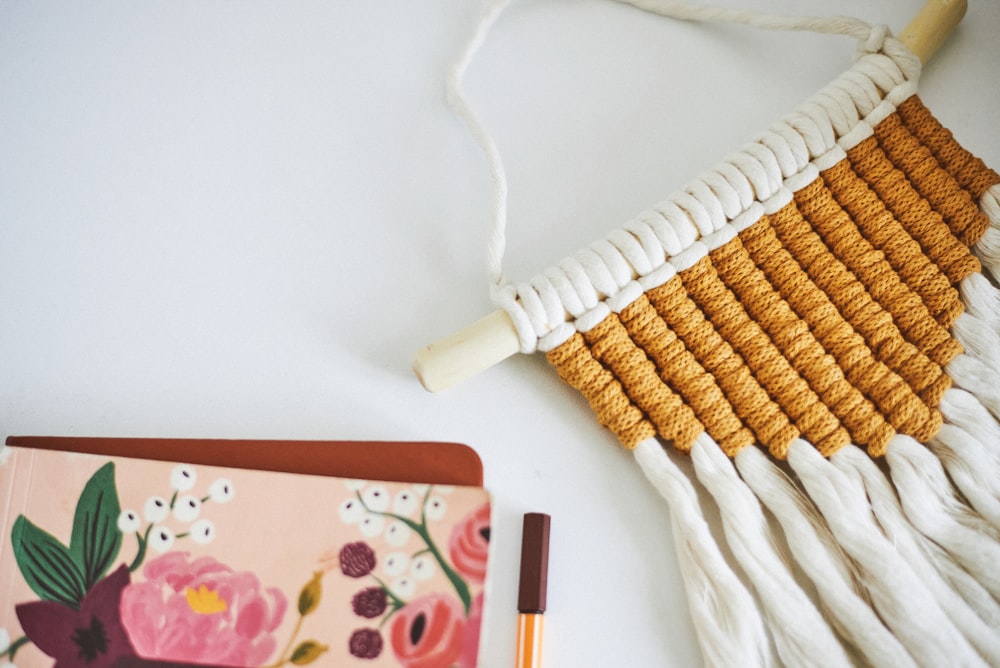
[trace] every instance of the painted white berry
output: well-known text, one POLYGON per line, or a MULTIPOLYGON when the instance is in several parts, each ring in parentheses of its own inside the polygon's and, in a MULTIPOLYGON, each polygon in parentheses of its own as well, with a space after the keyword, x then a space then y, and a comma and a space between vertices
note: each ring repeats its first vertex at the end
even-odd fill
POLYGON ((439 496, 431 496, 427 501, 424 508, 425 516, 430 520, 439 520, 443 518, 447 510, 447 504, 444 498, 439 496))
POLYGON ((407 543, 413 533, 409 526, 399 520, 395 520, 389 523, 384 536, 386 543, 393 547, 401 547, 407 543))
POLYGON ((416 581, 410 577, 404 576, 393 581, 391 588, 396 595, 404 600, 412 597, 416 590, 416 581))
POLYGON ((381 534, 385 525, 385 517, 369 513, 359 522, 359 529, 364 536, 370 538, 375 538, 381 534))
POLYGON ((338 513, 342 521, 348 524, 355 524, 359 522, 365 517, 366 513, 365 509, 361 502, 355 498, 350 498, 343 501, 338 508, 338 513))
POLYGON ((405 489, 397 493, 393 503, 393 512, 398 515, 407 516, 411 515, 419 505, 420 498, 415 490, 409 489, 405 489))
POLYGON ((164 521, 170 513, 169 503, 164 498, 157 496, 152 496, 146 502, 143 513, 146 520, 151 523, 155 524, 164 521))
POLYGON ((197 478, 194 468, 186 464, 179 464, 172 469, 170 481, 171 483, 171 488, 179 492, 186 492, 193 488, 197 478))
POLYGON ((395 577, 401 575, 407 571, 410 562, 410 558, 408 554, 400 552, 392 552, 385 557, 382 563, 383 571, 390 577, 395 577))
POLYGON ((197 544, 203 545, 211 543, 215 538, 216 532, 214 524, 205 517, 194 522, 190 528, 190 538, 197 544))
POLYGON ((436 561, 428 554, 422 554, 413 558, 410 568, 410 573, 413 578, 418 581, 424 581, 432 577, 436 571, 436 561))
POLYGON ((173 546, 175 539, 175 534, 169 527, 163 526, 154 527, 149 536, 149 544, 152 549, 161 553, 165 552, 173 546))
POLYGON ((234 497, 234 489, 232 481, 226 478, 220 478, 213 481, 209 488, 209 496, 213 502, 221 504, 229 502, 234 497))
POLYGON ((196 497, 189 495, 184 495, 175 500, 173 512, 175 517, 178 521, 186 523, 194 521, 199 516, 201 509, 201 501, 196 497))
POLYGON ((392 500, 390 493, 385 485, 377 484, 373 484, 362 491, 361 496, 369 510, 380 513, 388 510, 391 504, 392 500))
POLYGON ((117 527, 122 533, 129 534, 139 531, 141 524, 141 519, 136 511, 127 509, 122 511, 117 520, 117 527))

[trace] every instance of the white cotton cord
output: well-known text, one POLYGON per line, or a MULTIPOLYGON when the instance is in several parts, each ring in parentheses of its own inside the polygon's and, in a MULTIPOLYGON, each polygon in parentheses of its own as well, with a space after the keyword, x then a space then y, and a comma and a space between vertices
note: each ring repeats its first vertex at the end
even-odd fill
POLYGON ((996 567, 1000 560, 1000 544, 997 537, 997 531, 957 495, 939 459, 924 446, 910 437, 897 434, 889 443, 885 457, 890 466, 891 477, 899 494, 906 516, 915 527, 945 550, 996 598, 1000 599, 1000 573, 996 567))
POLYGON ((951 330, 954 337, 962 346, 966 354, 970 355, 978 359, 996 372, 994 373, 1000 374, 1000 337, 997 332, 981 319, 968 312, 963 312, 958 315, 953 324, 951 330))
POLYGON ((990 273, 994 281, 1000 282, 1000 184, 996 184, 987 190, 980 199, 980 208, 987 216, 990 221, 990 225, 981 239, 977 242, 973 248, 986 270, 990 273))
POLYGON ((698 479, 714 498, 720 510, 727 541, 737 561, 751 583, 764 610, 779 657, 786 665, 805 666, 846 666, 850 663, 845 651, 810 599, 795 580, 790 569, 778 553, 758 500, 738 475, 731 460, 707 434, 703 433, 695 441, 690 454, 698 479))
POLYGON ((647 478, 668 503, 676 549, 690 609, 705 663, 709 666, 773 666, 777 663, 758 607, 753 597, 725 559, 708 526, 695 489, 687 476, 677 466, 656 439, 649 439, 638 444, 632 451, 647 478))
POLYGON ((983 274, 976 272, 966 277, 959 285, 961 296, 968 312, 972 315, 981 320, 995 332, 1000 332, 1000 290, 997 290, 983 274))
POLYGON ((926 585, 888 539, 876 523, 863 488, 828 461, 809 443, 797 438, 789 447, 787 461, 799 478, 811 499, 819 509, 841 546, 857 563, 874 607, 889 628, 921 666, 933 667, 947 665, 983 665, 982 660, 944 612, 926 585))
POLYGON ((507 282, 502 269, 502 264, 506 243, 507 199, 508 185, 503 161, 495 141, 465 98, 462 86, 464 75, 473 58, 485 42, 490 30, 510 0, 492 0, 483 14, 471 38, 460 53, 447 78, 446 89, 448 102, 466 124, 472 136, 479 145, 487 160, 493 182, 492 221, 488 243, 488 267, 491 289, 496 301, 496 294, 507 282))
POLYGON ((941 425, 938 433, 927 442, 927 446, 939 459, 957 488, 962 493, 973 509, 977 512, 996 529, 1000 529, 1000 500, 997 489, 1000 485, 1000 470, 991 459, 989 450, 966 431, 952 424, 941 425))
POLYGON ((939 405, 939 409, 947 422, 927 444, 942 462, 955 484, 972 506, 977 511, 996 528, 1000 530, 1000 449, 995 446, 1000 443, 1000 426, 993 417, 972 394, 952 387, 945 392, 939 405))
POLYGON ((951 377, 955 385, 975 396, 978 400, 995 418, 1000 419, 1000 385, 997 381, 997 372, 979 360, 964 354, 959 354, 945 368, 946 373, 951 377))
MULTIPOLYGON (((673 18, 706 21, 734 21, 765 29, 798 30, 847 35, 857 40, 864 55, 853 68, 750 147, 702 178, 689 184, 676 195, 677 201, 661 204, 623 228, 626 235, 610 240, 614 249, 607 261, 618 264, 619 256, 631 267, 633 278, 643 278, 654 273, 669 255, 682 251, 700 235, 711 234, 747 212, 755 195, 760 202, 777 193, 786 170, 797 171, 834 148, 841 132, 873 111, 890 93, 915 82, 920 72, 920 61, 899 42, 889 37, 886 28, 848 17, 775 17, 760 13, 726 10, 672 0, 636 0, 630 4, 673 18), (658 238, 661 248, 648 245, 658 238)), ((462 82, 469 65, 510 0, 491 0, 447 77, 447 99, 485 155, 493 182, 487 261, 492 303, 510 315, 523 353, 530 353, 542 346, 550 349, 571 330, 564 325, 574 317, 572 308, 554 309, 547 301, 525 293, 535 291, 536 279, 514 285, 506 276, 502 267, 506 244, 508 182, 498 146, 465 97, 462 82)), ((575 302, 580 295, 563 293, 562 288, 582 289, 569 281, 558 281, 562 287, 555 294, 575 302)), ((616 291, 602 293, 601 298, 615 297, 616 291)), ((588 268, 587 280, 598 279, 588 268)))
MULTIPOLYGON (((828 17, 791 17, 772 15, 760 12, 730 9, 686 2, 679 0, 619 0, 645 11, 680 20, 739 23, 763 29, 778 30, 810 31, 825 34, 843 35, 852 37, 860 42, 866 42, 872 38, 874 26, 857 18, 836 16, 828 17)), ((872 51, 879 50, 877 45, 872 51)))
POLYGON ((915 662, 896 637, 887 629, 862 593, 862 589, 857 581, 856 568, 837 543, 822 517, 805 495, 771 459, 756 447, 742 449, 735 459, 736 467, 745 481, 780 524, 796 562, 816 587, 822 606, 836 629, 868 663, 874 666, 917 666, 915 662))
POLYGON ((889 541, 931 593, 947 616, 971 644, 990 665, 1000 665, 1000 604, 946 552, 919 532, 906 518, 892 485, 868 454, 855 446, 847 446, 832 455, 830 461, 839 470, 863 486, 876 520, 889 541))
MULTIPOLYGON (((974 394, 955 388, 950 388, 943 393, 939 408, 947 421, 960 427, 983 444, 1000 444, 1000 423, 994 419, 974 394)), ((983 463, 989 465, 1000 465, 1000 447, 995 447, 990 449, 983 463)))
POLYGON ((982 237, 973 247, 974 252, 981 262, 985 272, 988 272, 994 281, 1000 281, 1000 227, 994 222, 986 231, 982 237))

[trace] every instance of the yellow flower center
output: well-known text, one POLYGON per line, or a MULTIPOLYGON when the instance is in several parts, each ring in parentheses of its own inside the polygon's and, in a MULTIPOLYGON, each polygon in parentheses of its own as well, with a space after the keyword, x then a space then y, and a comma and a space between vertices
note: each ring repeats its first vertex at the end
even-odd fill
POLYGON ((189 606, 195 613, 208 615, 226 611, 228 607, 227 602, 219 596, 217 592, 208 589, 206 585, 202 584, 197 590, 189 587, 185 592, 186 599, 189 606))

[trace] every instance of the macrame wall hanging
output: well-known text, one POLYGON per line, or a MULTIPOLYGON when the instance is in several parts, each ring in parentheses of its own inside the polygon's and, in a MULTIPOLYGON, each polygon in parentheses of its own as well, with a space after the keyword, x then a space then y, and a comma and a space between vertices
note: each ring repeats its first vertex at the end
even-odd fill
POLYGON ((493 248, 494 301, 502 310, 453 337, 422 351, 415 366, 425 385, 434 390, 514 352, 542 351, 560 376, 584 395, 599 419, 631 452, 668 504, 690 608, 706 662, 712 665, 1000 665, 1000 212, 1000 177, 957 143, 915 94, 921 65, 964 11, 964 2, 931 2, 913 24, 908 46, 882 29, 854 19, 793 19, 714 9, 668 0, 634 0, 629 4, 674 18, 736 21, 764 27, 852 35, 862 47, 853 67, 703 176, 601 240, 523 283, 508 283, 500 271, 506 187, 498 150, 461 95, 460 77, 505 3, 494 1, 450 79, 451 99, 487 153, 496 184, 493 248), (695 475, 719 507, 726 541, 742 577, 730 565, 706 524, 693 483, 664 451, 670 447, 691 455, 695 475), (776 519, 798 567, 811 580, 817 601, 803 591, 771 541, 764 508, 776 519))

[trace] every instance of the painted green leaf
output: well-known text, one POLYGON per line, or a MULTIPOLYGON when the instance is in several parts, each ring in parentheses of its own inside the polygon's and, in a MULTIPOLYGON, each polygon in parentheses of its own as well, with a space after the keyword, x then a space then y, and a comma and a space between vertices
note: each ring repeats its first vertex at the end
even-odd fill
POLYGON ((314 573, 313 577, 301 590, 298 601, 298 611, 301 616, 306 616, 315 610, 319 605, 321 599, 322 591, 321 579, 323 575, 322 570, 314 573))
POLYGON ((295 665, 307 665, 315 661, 324 653, 328 651, 329 647, 312 640, 308 640, 299 644, 294 651, 289 659, 290 662, 295 665))
POLYGON ((54 537, 35 525, 23 515, 19 515, 14 523, 11 536, 11 542, 16 561, 24 579, 35 593, 42 599, 58 602, 73 608, 78 609, 86 591, 83 574, 71 555, 69 549, 54 537))
POLYGON ((108 462, 93 475, 85 486, 77 503, 69 548, 70 555, 77 564, 84 578, 85 587, 87 591, 106 574, 117 556, 123 540, 117 523, 121 510, 115 482, 115 468, 113 462, 108 462))

